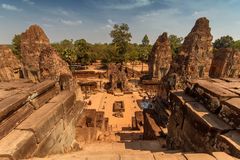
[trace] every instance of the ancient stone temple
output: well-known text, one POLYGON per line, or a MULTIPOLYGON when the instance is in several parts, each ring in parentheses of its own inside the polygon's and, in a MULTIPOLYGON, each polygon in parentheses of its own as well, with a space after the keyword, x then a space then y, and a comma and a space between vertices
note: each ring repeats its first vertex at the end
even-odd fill
POLYGON ((54 48, 50 46, 47 46, 41 51, 39 60, 40 74, 42 79, 46 79, 49 78, 53 79, 58 80, 58 78, 62 75, 67 75, 71 76, 71 72, 69 68, 67 63, 58 56, 58 54, 54 48))
POLYGON ((21 35, 21 48, 22 60, 24 67, 24 71, 25 77, 27 77, 35 81, 37 81, 40 79, 39 64, 39 57, 42 50, 42 49, 48 45, 49 45, 49 40, 48 38, 42 29, 42 28, 37 25, 32 25, 23 33, 21 35))
POLYGON ((209 26, 209 20, 205 18, 200 18, 196 21, 195 25, 192 30, 185 39, 182 47, 180 53, 180 55, 185 55, 186 60, 185 58, 186 75, 190 78, 199 78, 208 77, 210 67, 212 58, 212 45, 211 43, 213 38, 210 32, 211 32, 211 28, 209 26))
POLYGON ((22 76, 21 68, 22 66, 20 62, 15 56, 12 52, 10 48, 8 46, 4 45, 0 45, 0 77, 0 81, 6 81, 18 79, 22 76))
POLYGON ((148 63, 149 69, 149 75, 152 77, 160 79, 167 73, 170 67, 172 60, 172 53, 170 44, 167 33, 166 32, 159 36, 152 49, 151 53, 149 57, 148 63))
MULTIPOLYGON (((212 36, 210 32, 211 30, 209 26, 209 21, 207 18, 203 17, 198 19, 190 33, 189 33, 185 39, 183 44, 180 50, 180 52, 173 61, 172 63, 169 71, 162 81, 162 88, 163 90, 168 89, 183 88, 187 80, 192 79, 196 79, 206 77, 208 77, 210 67, 212 58, 212 36)), ((162 93, 165 94, 165 92, 161 90, 162 93)))
POLYGON ((24 76, 34 81, 40 81, 44 79, 51 78, 49 79, 59 80, 60 75, 65 74, 71 76, 72 75, 68 67, 68 64, 60 58, 57 52, 51 46, 48 38, 42 29, 42 28, 36 25, 31 25, 21 36, 21 45, 22 59, 24 67, 24 76))
POLYGON ((122 64, 113 64, 113 63, 109 65, 110 74, 109 78, 111 87, 111 90, 114 91, 118 90, 123 91, 127 89, 127 78, 126 73, 122 64))
POLYGON ((227 48, 222 48, 215 51, 211 66, 210 71, 210 76, 214 78, 227 77, 235 78, 239 78, 240 76, 240 52, 233 49, 227 48))

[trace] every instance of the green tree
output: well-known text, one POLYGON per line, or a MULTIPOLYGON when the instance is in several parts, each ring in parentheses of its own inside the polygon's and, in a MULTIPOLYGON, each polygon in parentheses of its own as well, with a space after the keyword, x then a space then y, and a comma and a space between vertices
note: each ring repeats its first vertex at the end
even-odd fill
POLYGON ((88 43, 87 42, 85 39, 79 39, 81 40, 77 40, 74 42, 75 50, 76 48, 77 58, 77 62, 79 62, 83 65, 87 65, 91 63, 90 48, 90 44, 88 43))
POLYGON ((228 48, 232 47, 232 46, 234 43, 234 41, 232 37, 228 35, 226 36, 224 36, 219 39, 215 40, 214 44, 213 42, 213 47, 216 49, 224 48, 228 48))
POLYGON ((15 54, 18 59, 21 59, 21 36, 22 35, 18 34, 17 35, 16 34, 12 40, 12 50, 14 54, 15 54))
POLYGON ((148 57, 150 53, 151 49, 151 45, 148 43, 150 43, 149 39, 147 35, 145 35, 142 40, 142 44, 140 45, 138 50, 139 54, 139 58, 138 56, 139 59, 142 63, 142 67, 141 71, 143 72, 143 67, 144 61, 145 63, 148 59, 148 57))
POLYGON ((170 42, 173 56, 176 56, 179 52, 180 48, 182 45, 183 38, 182 37, 178 37, 175 35, 169 35, 169 37, 168 37, 170 42))
MULTIPOLYGON (((139 59, 138 46, 137 44, 130 44, 128 48, 128 50, 126 54, 125 55, 125 60, 130 62, 132 66, 132 70, 133 70, 137 60, 139 59)), ((132 76, 134 77, 134 71, 132 76)))
POLYGON ((238 40, 234 42, 232 46, 232 48, 237 49, 235 50, 240 50, 240 40, 238 40))
POLYGON ((131 40, 132 36, 130 32, 129 34, 129 28, 127 24, 123 23, 121 24, 115 24, 112 31, 111 30, 110 36, 113 38, 112 43, 116 46, 117 50, 117 61, 122 63, 124 60, 125 55, 127 51, 128 45, 131 40))
POLYGON ((64 60, 70 64, 74 63, 75 61, 76 63, 77 58, 76 53, 74 49, 75 48, 66 48, 61 54, 61 56, 64 60))
POLYGON ((66 40, 64 40, 59 43, 53 43, 52 45, 57 51, 63 60, 64 60, 70 64, 75 63, 77 59, 77 57, 75 49, 73 44, 73 40, 72 39, 70 40, 64 39, 66 40))
POLYGON ((149 36, 145 35, 142 40, 142 45, 144 46, 148 46, 150 42, 148 37, 149 36))

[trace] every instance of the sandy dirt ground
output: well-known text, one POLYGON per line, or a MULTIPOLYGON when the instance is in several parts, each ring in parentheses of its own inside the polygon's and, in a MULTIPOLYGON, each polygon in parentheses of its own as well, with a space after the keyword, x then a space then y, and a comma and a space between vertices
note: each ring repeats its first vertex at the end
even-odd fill
POLYGON ((139 92, 133 92, 133 94, 126 94, 122 96, 115 96, 111 94, 105 93, 106 92, 102 93, 99 92, 94 95, 93 95, 88 99, 91 101, 91 105, 88 105, 88 109, 95 109, 98 111, 104 111, 105 113, 105 117, 108 117, 109 119, 109 124, 112 128, 112 131, 120 131, 124 128, 127 128, 132 126, 132 116, 133 118, 135 112, 141 110, 138 105, 136 100, 141 99, 141 98, 138 93, 139 92), (113 103, 116 101, 123 101, 125 106, 125 112, 123 112, 123 118, 120 118, 113 116, 113 103))

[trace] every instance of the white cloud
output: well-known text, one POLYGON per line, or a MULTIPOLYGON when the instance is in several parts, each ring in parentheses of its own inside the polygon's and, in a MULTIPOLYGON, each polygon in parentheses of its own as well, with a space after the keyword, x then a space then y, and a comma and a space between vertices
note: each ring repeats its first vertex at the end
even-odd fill
POLYGON ((111 30, 112 26, 108 24, 104 27, 109 28, 110 28, 111 30))
POLYGON ((33 5, 36 3, 31 0, 23 0, 23 2, 28 4, 33 5))
POLYGON ((107 22, 108 23, 104 26, 100 28, 103 29, 112 29, 114 24, 115 24, 117 23, 112 20, 113 19, 108 19, 107 22))
POLYGON ((71 20, 67 20, 61 19, 60 22, 66 25, 73 26, 82 24, 82 21, 80 20, 73 21, 71 20))
POLYGON ((1 6, 3 9, 11 11, 22 11, 22 9, 16 7, 16 6, 8 4, 3 3, 1 6))
POLYGON ((209 11, 195 11, 193 14, 193 16, 197 17, 206 16, 208 15, 209 11))
POLYGON ((169 17, 176 16, 182 13, 177 9, 171 8, 172 9, 167 9, 155 10, 148 12, 145 13, 137 16, 138 20, 139 18, 141 22, 145 22, 147 20, 151 19, 155 19, 155 20, 159 18, 159 17, 163 18, 161 17, 169 17))
POLYGON ((45 23, 44 25, 43 23, 43 26, 48 28, 53 27, 53 26, 54 25, 50 24, 45 23))
POLYGON ((107 20, 110 25, 112 25, 116 23, 114 22, 110 19, 107 20))
POLYGON ((155 0, 134 0, 134 2, 129 4, 130 3, 126 4, 118 4, 107 6, 106 8, 114 9, 123 10, 128 10, 141 7, 147 6, 155 2, 153 1, 155 0))
POLYGON ((56 14, 58 14, 65 15, 65 16, 69 15, 69 12, 63 9, 60 8, 56 10, 56 14))

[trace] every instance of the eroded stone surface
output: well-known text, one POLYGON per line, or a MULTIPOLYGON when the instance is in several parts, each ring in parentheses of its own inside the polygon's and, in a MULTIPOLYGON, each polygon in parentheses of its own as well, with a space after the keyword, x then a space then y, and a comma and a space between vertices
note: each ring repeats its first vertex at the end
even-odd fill
POLYGON ((16 159, 26 158, 30 158, 32 154, 36 147, 36 143, 34 135, 31 131, 13 130, 15 131, 12 132, 1 140, 0 143, 0 160, 2 156, 3 157, 8 157, 16 159))
POLYGON ((39 57, 42 50, 42 49, 48 45, 49 45, 49 40, 48 38, 40 26, 36 25, 32 25, 23 33, 21 35, 21 54, 25 72, 25 77, 27 77, 31 79, 36 81, 40 79, 39 68, 39 57))
POLYGON ((160 79, 167 73, 170 67, 172 60, 172 53, 169 39, 167 33, 164 33, 160 36, 159 36, 153 47, 150 55, 149 56, 148 64, 149 66, 149 73, 152 77, 160 79))
POLYGON ((21 70, 22 65, 21 63, 12 52, 10 48, 9 47, 4 45, 0 45, 0 81, 6 81, 15 80, 20 78, 22 73, 21 70))
POLYGON ((224 120, 224 121, 232 126, 232 127, 237 128, 239 129, 240 127, 240 98, 232 98, 228 100, 223 102, 221 106, 222 106, 219 114, 219 117, 224 120))
POLYGON ((189 85, 185 92, 170 91, 170 101, 172 114, 169 119, 167 144, 170 148, 177 149, 183 148, 187 151, 208 152, 223 151, 235 156, 239 157, 240 150, 239 149, 239 143, 240 137, 238 129, 239 123, 239 96, 231 91, 230 88, 234 86, 236 81, 227 82, 222 80, 212 79, 206 80, 198 80, 190 82, 193 85, 189 85), (230 87, 226 87, 228 83, 230 87))
POLYGON ((38 143, 40 143, 45 136, 49 133, 57 122, 62 118, 63 118, 63 111, 62 104, 60 103, 48 103, 43 106, 32 114, 24 121, 17 127, 17 129, 24 130, 29 130, 33 131, 36 137, 38 143))
POLYGON ((69 75, 71 78, 71 73, 68 67, 68 64, 60 58, 58 54, 52 46, 51 46, 48 38, 42 29, 42 28, 37 25, 31 25, 21 36, 21 45, 22 59, 24 67, 24 76, 34 81, 38 81, 43 80, 49 78, 56 80, 59 80, 60 75, 65 74, 69 75))
POLYGON ((222 48, 215 51, 211 66, 210 72, 210 76, 214 78, 230 77, 233 78, 239 78, 240 74, 240 52, 233 49, 227 48, 222 48))
POLYGON ((61 59, 55 49, 49 45, 45 47, 41 52, 39 60, 40 70, 40 74, 42 79, 46 79, 51 78, 49 79, 59 80, 61 74, 62 75, 69 75, 69 78, 71 78, 72 74, 68 66, 67 62, 61 59))
POLYGON ((167 99, 167 95, 170 90, 179 89, 185 89, 188 79, 196 79, 206 77, 208 77, 208 73, 210 68, 212 56, 212 45, 211 41, 212 41, 211 29, 209 26, 209 20, 204 17, 198 19, 190 33, 186 36, 180 51, 180 53, 176 56, 171 64, 169 71, 161 80, 160 87, 158 91, 158 95, 163 99, 167 99))
POLYGON ((216 147, 220 149, 218 150, 224 151, 229 154, 235 156, 239 158, 240 156, 240 132, 238 131, 230 131, 225 134, 221 135, 219 135, 217 137, 217 142, 216 147))

